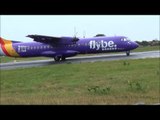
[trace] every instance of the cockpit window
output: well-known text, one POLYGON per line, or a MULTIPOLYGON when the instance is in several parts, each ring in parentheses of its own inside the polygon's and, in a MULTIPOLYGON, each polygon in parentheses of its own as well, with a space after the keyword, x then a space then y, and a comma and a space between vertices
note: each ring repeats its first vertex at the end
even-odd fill
POLYGON ((128 38, 121 38, 121 41, 130 41, 130 39, 128 38))
POLYGON ((125 38, 121 38, 121 41, 127 41, 127 39, 125 38))
POLYGON ((127 41, 126 37, 125 39, 124 37, 124 41, 127 41))

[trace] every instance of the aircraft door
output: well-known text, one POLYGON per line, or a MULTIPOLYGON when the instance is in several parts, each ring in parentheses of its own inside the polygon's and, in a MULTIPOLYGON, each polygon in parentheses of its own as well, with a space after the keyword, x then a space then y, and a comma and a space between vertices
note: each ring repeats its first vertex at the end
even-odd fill
POLYGON ((26 52, 27 48, 26 46, 18 46, 18 52, 26 52))

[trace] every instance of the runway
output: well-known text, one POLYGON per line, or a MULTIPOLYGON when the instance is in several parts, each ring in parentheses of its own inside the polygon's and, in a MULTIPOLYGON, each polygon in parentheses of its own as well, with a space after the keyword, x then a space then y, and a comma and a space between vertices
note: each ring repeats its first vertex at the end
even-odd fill
POLYGON ((126 54, 125 53, 115 54, 107 54, 106 52, 106 55, 99 55, 95 54, 97 55, 88 56, 72 57, 66 59, 66 61, 55 62, 54 59, 42 60, 26 61, 22 62, 10 63, 1 63, 0 65, 0 69, 2 70, 6 70, 20 68, 34 67, 50 65, 57 64, 66 64, 77 63, 88 62, 105 61, 121 60, 134 59, 139 59, 152 58, 156 58, 160 57, 160 51, 148 51, 146 52, 133 52, 133 53, 131 52, 130 56, 126 56, 126 54))

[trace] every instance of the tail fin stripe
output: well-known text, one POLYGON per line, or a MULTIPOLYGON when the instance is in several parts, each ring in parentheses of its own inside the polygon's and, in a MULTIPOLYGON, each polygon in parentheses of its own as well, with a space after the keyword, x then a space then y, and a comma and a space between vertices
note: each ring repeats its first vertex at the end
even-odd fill
POLYGON ((0 41, 1 47, 4 53, 8 56, 10 56, 10 55, 7 51, 5 47, 5 44, 2 38, 0 38, 0 41))

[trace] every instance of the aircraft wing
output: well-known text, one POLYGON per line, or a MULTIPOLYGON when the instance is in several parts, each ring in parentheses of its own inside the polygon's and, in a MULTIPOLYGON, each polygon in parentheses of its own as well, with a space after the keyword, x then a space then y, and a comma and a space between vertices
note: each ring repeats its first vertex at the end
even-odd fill
POLYGON ((48 43, 56 43, 62 38, 60 37, 54 37, 41 35, 29 35, 25 37, 30 37, 31 38, 35 41, 37 42, 48 43))

